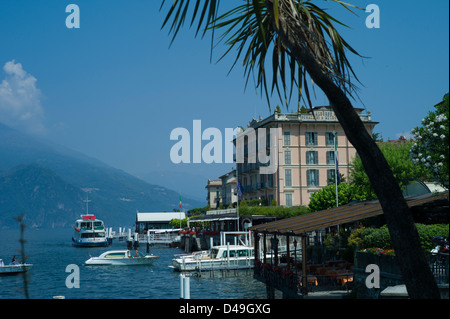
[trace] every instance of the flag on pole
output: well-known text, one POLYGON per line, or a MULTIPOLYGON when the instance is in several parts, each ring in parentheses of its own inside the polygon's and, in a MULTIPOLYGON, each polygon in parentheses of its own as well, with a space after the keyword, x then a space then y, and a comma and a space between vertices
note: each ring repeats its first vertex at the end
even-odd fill
POLYGON ((182 205, 181 194, 180 197, 180 203, 179 201, 180 211, 182 209, 182 205))
POLYGON ((239 181, 239 179, 237 179, 237 193, 239 197, 242 197, 243 192, 242 191, 242 187, 239 181))

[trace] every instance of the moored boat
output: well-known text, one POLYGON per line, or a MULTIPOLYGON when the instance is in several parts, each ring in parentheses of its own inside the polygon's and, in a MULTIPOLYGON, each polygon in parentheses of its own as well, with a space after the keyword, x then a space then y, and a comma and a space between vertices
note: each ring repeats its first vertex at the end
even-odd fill
POLYGON ((110 250, 112 251, 107 251, 103 253, 97 257, 91 257, 87 260, 85 262, 86 265, 149 265, 153 264, 153 262, 159 258, 159 256, 149 255, 142 255, 132 256, 130 250, 110 250))
POLYGON ((253 247, 242 245, 220 245, 218 246, 213 246, 210 250, 198 252, 188 255, 175 255, 175 257, 172 261, 172 268, 177 271, 200 271, 230 269, 230 270, 239 269, 248 269, 254 267, 254 251, 253 247))
POLYGON ((0 259, 0 276, 13 275, 23 273, 29 270, 32 266, 32 264, 26 264, 15 262, 8 265, 5 265, 2 259, 0 259))
POLYGON ((102 220, 98 219, 92 214, 81 215, 80 219, 76 220, 74 228, 74 232, 72 238, 73 245, 80 247, 84 247, 107 246, 109 242, 107 235, 106 229, 102 220))

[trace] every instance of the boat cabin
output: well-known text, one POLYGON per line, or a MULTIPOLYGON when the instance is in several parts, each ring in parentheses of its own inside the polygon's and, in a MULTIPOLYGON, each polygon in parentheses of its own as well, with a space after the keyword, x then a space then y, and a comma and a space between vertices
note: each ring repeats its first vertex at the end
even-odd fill
POLYGON ((122 250, 118 251, 109 251, 101 255, 100 257, 105 258, 131 258, 131 255, 129 250, 122 250))
POLYGON ((232 245, 230 246, 229 247, 229 251, 227 246, 216 246, 211 249, 211 258, 214 259, 223 258, 227 258, 228 256, 228 251, 229 253, 229 257, 253 257, 254 255, 253 247, 238 246, 232 245))
POLYGON ((101 230, 105 229, 103 221, 97 219, 96 220, 95 215, 90 214, 92 215, 82 215, 81 218, 76 221, 75 227, 78 231, 81 230, 101 230))

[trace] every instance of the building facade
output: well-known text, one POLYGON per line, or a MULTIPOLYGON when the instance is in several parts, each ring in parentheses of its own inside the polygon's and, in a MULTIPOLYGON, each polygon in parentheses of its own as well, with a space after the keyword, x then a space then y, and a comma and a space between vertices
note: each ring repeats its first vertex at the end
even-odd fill
MULTIPOLYGON (((335 181, 336 164, 334 155, 337 153, 339 176, 349 177, 349 165, 356 155, 356 150, 347 138, 331 107, 314 107, 314 112, 285 114, 275 113, 265 119, 255 120, 249 123, 249 128, 253 128, 257 136, 260 128, 265 128, 266 140, 266 154, 274 150, 270 148, 269 128, 275 128, 277 133, 276 153, 277 165, 275 173, 271 174, 260 174, 260 168, 265 165, 256 159, 256 163, 249 163, 248 138, 244 138, 244 163, 237 163, 239 184, 243 193, 241 199, 259 199, 266 200, 268 205, 275 204, 282 206, 307 206, 313 193, 335 181)), ((371 120, 370 112, 363 114, 363 109, 356 109, 367 130, 371 134, 374 127, 377 123, 371 120)), ((238 139, 240 134, 247 134, 248 130, 238 134, 238 139)), ((256 148, 260 147, 257 143, 256 148)))
POLYGON ((136 211, 136 232, 141 234, 145 233, 149 230, 167 230, 175 228, 169 224, 174 219, 182 219, 186 218, 185 212, 142 212, 136 211))
POLYGON ((236 170, 232 169, 231 171, 221 176, 216 180, 208 180, 208 183, 205 188, 207 189, 207 200, 209 205, 211 209, 218 209, 221 204, 223 208, 229 208, 232 204, 237 202, 236 179, 236 170))
POLYGON ((208 180, 208 184, 204 187, 207 189, 207 195, 206 199, 211 209, 218 209, 220 204, 222 203, 222 194, 221 196, 222 188, 222 181, 219 179, 215 180, 208 180))
POLYGON ((222 200, 222 205, 224 208, 228 208, 232 204, 237 202, 236 179, 236 169, 231 169, 233 170, 225 174, 218 178, 221 180, 222 186, 221 194, 222 200))

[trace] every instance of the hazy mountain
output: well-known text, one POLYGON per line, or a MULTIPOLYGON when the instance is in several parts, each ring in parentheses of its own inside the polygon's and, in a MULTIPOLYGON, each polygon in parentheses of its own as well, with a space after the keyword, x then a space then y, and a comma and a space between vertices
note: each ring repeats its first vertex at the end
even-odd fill
POLYGON ((32 227, 40 226, 49 227, 64 227, 69 226, 71 222, 79 216, 83 209, 83 199, 87 198, 85 192, 69 184, 63 180, 55 173, 49 169, 37 164, 23 165, 0 175, 0 209, 1 213, 0 224, 0 228, 10 226, 14 223, 14 218, 23 213, 25 214, 25 223, 32 227))
POLYGON ((163 170, 165 171, 155 171, 143 174, 136 175, 140 178, 145 181, 154 183, 166 187, 170 189, 175 189, 180 192, 181 196, 191 198, 205 203, 203 205, 204 207, 207 203, 206 199, 207 195, 207 192, 205 188, 208 180, 208 177, 195 174, 190 174, 185 172, 181 172, 171 171, 163 170))
MULTIPOLYGON (((49 227, 70 226, 74 219, 86 210, 84 200, 86 196, 84 190, 89 189, 89 211, 94 213, 110 226, 134 225, 136 211, 171 211, 179 206, 179 192, 160 186, 146 182, 122 171, 111 167, 102 162, 66 148, 37 140, 27 135, 12 129, 0 123, 0 227, 12 226, 11 216, 16 216, 22 212, 27 216, 28 224, 41 227, 49 227)), ((186 209, 205 206, 204 202, 183 197, 183 206, 186 209)))

